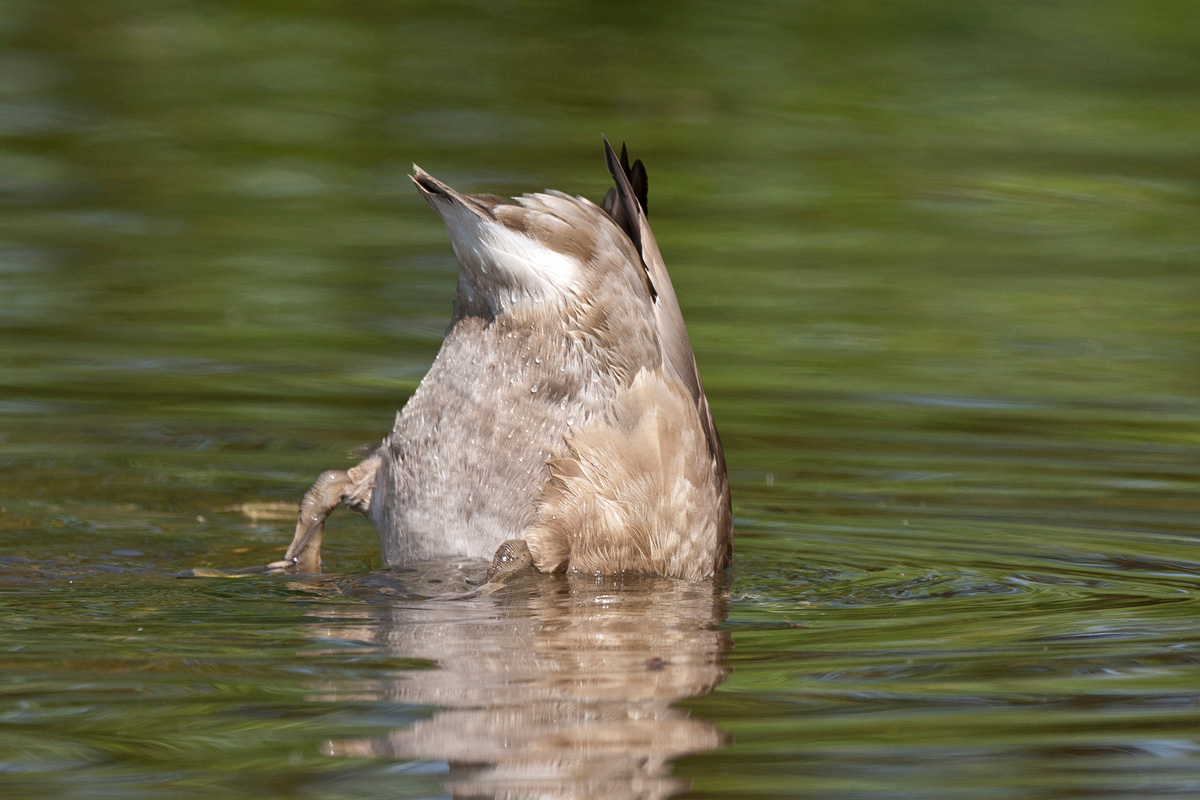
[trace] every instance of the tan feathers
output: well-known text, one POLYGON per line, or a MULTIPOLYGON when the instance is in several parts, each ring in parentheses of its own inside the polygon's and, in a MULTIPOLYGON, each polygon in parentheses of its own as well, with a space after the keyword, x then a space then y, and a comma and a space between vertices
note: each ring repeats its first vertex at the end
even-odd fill
POLYGON ((708 577, 726 567, 731 533, 727 483, 718 476, 695 405, 679 383, 666 381, 660 372, 642 371, 615 397, 610 418, 567 436, 568 454, 550 462, 552 479, 541 500, 539 521, 524 535, 539 569, 546 571, 572 569, 587 572, 648 572, 693 579, 708 577))
POLYGON ((556 191, 525 195, 511 203, 493 195, 466 195, 417 168, 412 177, 419 191, 444 222, 460 267, 454 314, 436 360, 398 416, 390 434, 369 458, 350 470, 323 473, 306 496, 288 557, 270 567, 284 571, 319 571, 323 521, 341 503, 367 514, 379 533, 384 561, 390 565, 444 556, 492 557, 526 549, 539 569, 614 573, 632 570, 698 580, 726 568, 731 557, 732 517, 724 457, 671 282, 645 215, 648 181, 643 164, 618 157, 605 141, 606 161, 616 184, 603 206, 556 191))

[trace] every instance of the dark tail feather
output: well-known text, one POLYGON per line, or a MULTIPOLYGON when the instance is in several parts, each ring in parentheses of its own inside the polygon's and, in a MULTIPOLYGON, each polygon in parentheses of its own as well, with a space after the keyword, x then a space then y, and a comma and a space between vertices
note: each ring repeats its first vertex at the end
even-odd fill
POLYGON ((648 218, 648 177, 643 162, 639 159, 634 161, 632 168, 629 163, 625 144, 623 141, 621 155, 621 164, 644 213, 648 218))
POLYGON ((658 291, 652 278, 643 253, 642 228, 645 223, 645 213, 648 191, 648 181, 645 168, 639 158, 630 168, 626 149, 623 143, 621 157, 619 161, 606 137, 602 136, 607 166, 617 186, 608 190, 604 199, 603 208, 609 215, 625 232, 641 256, 647 289, 653 302, 658 300, 658 291))
POLYGON ((447 204, 455 204, 466 208, 482 218, 495 220, 493 209, 504 201, 492 195, 469 195, 463 194, 437 179, 414 164, 411 178, 421 194, 435 211, 441 216, 447 204))
MULTIPOLYGON (((643 213, 648 215, 648 177, 643 162, 639 159, 630 166, 625 144, 623 142, 619 163, 619 167, 626 177, 641 208, 643 213)), ((622 204, 620 194, 616 188, 610 188, 606 193, 602 206, 609 215, 627 234, 636 244, 639 238, 634 214, 629 214, 622 204)), ((610 163, 610 170, 613 170, 614 165, 610 163)))

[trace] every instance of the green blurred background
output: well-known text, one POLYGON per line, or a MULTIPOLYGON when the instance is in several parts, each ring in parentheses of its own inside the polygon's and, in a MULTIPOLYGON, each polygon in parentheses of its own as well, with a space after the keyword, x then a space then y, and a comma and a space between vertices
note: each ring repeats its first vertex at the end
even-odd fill
MULTIPOLYGON (((43 686, 92 669, 113 639, 70 641, 54 621, 77 612, 52 585, 81 580, 97 631, 120 622, 132 590, 175 595, 162 576, 191 565, 234 566, 276 558, 290 537, 288 519, 247 519, 242 503, 294 502, 320 470, 347 465, 346 450, 379 439, 435 355, 449 315, 457 269, 441 226, 406 179, 412 161, 463 190, 513 194, 555 188, 599 199, 607 186, 600 132, 648 163, 651 220, 674 279, 728 455, 739 527, 729 627, 736 640, 728 683, 691 710, 738 734, 734 748, 679 765, 703 794, 791 793, 800 777, 812 796, 1076 797, 1175 796, 1199 785, 1195 608, 1200 491, 1200 7, 1189 0, 1062 2, 531 3, 267 2, 0 0, 0 581, 11 645, 32 653, 78 650, 82 661, 8 658, 5 674, 43 686), (1085 777, 1067 762, 1089 754, 1114 771, 1085 777), (1057 734, 1026 739, 1043 723, 1030 698, 1044 699, 1057 734), (1075 698, 1091 698, 1093 714, 1054 717, 1075 698), (796 661, 811 649, 827 659, 807 670, 796 661), (915 705, 868 701, 904 692, 915 705), (983 706, 1008 715, 976 723, 983 706), (117 583, 88 583, 115 569, 117 583)), ((379 565, 373 532, 348 514, 331 525, 329 565, 353 574, 379 565)), ((210 635, 277 586, 246 581, 189 603, 210 635)), ((59 751, 25 750, 29 797, 50 790, 38 777, 59 751)), ((60 724, 32 713, 11 741, 60 724)), ((112 726, 136 725, 137 709, 115 706, 112 726)), ((67 791, 89 794, 86 768, 67 791)))

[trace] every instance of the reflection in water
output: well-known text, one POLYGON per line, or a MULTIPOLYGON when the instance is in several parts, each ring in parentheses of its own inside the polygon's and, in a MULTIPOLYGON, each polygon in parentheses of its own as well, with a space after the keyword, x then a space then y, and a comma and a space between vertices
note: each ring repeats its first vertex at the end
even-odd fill
MULTIPOLYGON (((692 584, 642 576, 625 580, 531 576, 526 583, 473 600, 422 600, 350 610, 362 624, 313 625, 311 635, 373 642, 397 657, 433 661, 437 668, 396 670, 384 684, 351 689, 356 696, 441 707, 432 717, 379 738, 330 742, 332 754, 447 761, 450 768, 446 789, 458 797, 547 797, 664 798, 688 789, 687 782, 670 775, 670 761, 683 755, 720 747, 728 738, 710 724, 672 706, 672 702, 708 693, 725 679, 724 655, 732 644, 728 633, 717 628, 726 616, 726 591, 710 582, 692 584)), ((314 609, 313 616, 347 618, 345 607, 314 609)), ((348 699, 336 690, 321 699, 336 701, 348 699)))

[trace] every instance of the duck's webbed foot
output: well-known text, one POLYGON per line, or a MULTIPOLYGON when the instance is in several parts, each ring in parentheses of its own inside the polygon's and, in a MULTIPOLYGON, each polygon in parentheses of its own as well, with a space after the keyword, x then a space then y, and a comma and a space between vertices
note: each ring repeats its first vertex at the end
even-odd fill
POLYGON ((319 476, 302 500, 294 537, 283 560, 270 563, 266 566, 267 573, 304 574, 316 574, 321 572, 320 551, 325 521, 335 508, 343 503, 364 514, 369 507, 381 456, 374 455, 348 470, 329 470, 319 476))
POLYGON ((508 579, 518 574, 534 569, 534 561, 526 541, 522 539, 512 539, 502 543, 495 553, 493 561, 487 572, 488 582, 494 584, 502 584, 508 579))

